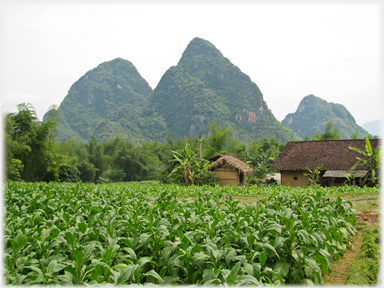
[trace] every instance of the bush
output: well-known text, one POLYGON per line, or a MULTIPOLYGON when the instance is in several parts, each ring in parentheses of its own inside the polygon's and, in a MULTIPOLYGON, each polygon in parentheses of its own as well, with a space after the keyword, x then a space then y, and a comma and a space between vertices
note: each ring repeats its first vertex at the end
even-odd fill
POLYGON ((83 161, 76 166, 76 167, 80 172, 80 180, 83 182, 94 182, 96 174, 96 170, 97 172, 98 170, 93 164, 88 162, 83 161))
POLYGON ((160 183, 165 184, 170 184, 171 182, 171 178, 169 174, 171 173, 171 169, 165 165, 163 164, 162 164, 158 166, 154 166, 154 172, 153 172, 156 179, 159 180, 160 183))
POLYGON ((195 177, 195 181, 194 184, 197 185, 202 186, 204 185, 215 186, 218 178, 213 171, 209 171, 204 169, 202 170, 200 170, 195 177))
POLYGON ((59 167, 59 178, 61 182, 79 182, 80 180, 80 172, 76 167, 67 165, 68 164, 61 164, 59 167))
POLYGON ((123 181, 123 179, 126 175, 122 169, 113 169, 115 170, 111 170, 109 177, 110 178, 112 182, 119 182, 123 181))

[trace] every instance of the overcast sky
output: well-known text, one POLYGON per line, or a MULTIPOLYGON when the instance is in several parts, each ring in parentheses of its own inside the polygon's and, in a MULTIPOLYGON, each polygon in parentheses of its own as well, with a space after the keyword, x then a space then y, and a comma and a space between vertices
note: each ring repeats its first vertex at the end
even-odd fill
POLYGON ((29 102, 34 105, 40 120, 51 105, 60 105, 72 84, 88 71, 102 63, 119 57, 131 61, 141 75, 154 89, 167 69, 177 64, 188 44, 195 36, 209 41, 258 85, 268 106, 279 122, 289 113, 294 113, 303 97, 313 94, 327 101, 344 105, 352 114, 359 125, 381 118, 380 112, 383 107, 380 94, 381 78, 381 20, 382 5, 380 1, 262 1, 223 1, 188 2, 182 5, 174 1, 147 2, 143 1, 97 1, 92 4, 87 1, 36 1, 2 0, 1 8, 1 103, 3 112, 15 112, 17 103, 29 102))

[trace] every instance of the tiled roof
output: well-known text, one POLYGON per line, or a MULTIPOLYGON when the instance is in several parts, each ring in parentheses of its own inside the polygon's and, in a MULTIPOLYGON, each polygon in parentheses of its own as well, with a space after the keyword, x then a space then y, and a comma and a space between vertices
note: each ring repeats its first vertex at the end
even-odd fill
MULTIPOLYGON (((322 141, 301 141, 287 142, 285 146, 277 158, 271 166, 269 170, 276 170, 280 171, 289 170, 305 170, 308 166, 312 171, 322 164, 325 165, 319 170, 323 171, 330 170, 347 170, 353 166, 357 162, 356 157, 363 158, 362 155, 348 148, 349 147, 355 147, 365 152, 365 140, 324 140, 322 141)), ((375 150, 380 144, 380 139, 369 139, 373 150, 375 150)), ((367 167, 360 167, 361 170, 368 170, 367 167)))

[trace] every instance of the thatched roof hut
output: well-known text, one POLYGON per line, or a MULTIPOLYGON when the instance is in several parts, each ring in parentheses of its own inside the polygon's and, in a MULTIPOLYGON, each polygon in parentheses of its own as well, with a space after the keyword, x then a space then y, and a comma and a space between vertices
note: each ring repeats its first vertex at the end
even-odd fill
POLYGON ((228 154, 220 154, 209 159, 212 163, 207 169, 210 171, 214 171, 216 175, 219 178, 218 181, 221 186, 226 185, 234 185, 239 186, 244 185, 244 175, 253 175, 253 169, 243 162, 241 158, 228 154))

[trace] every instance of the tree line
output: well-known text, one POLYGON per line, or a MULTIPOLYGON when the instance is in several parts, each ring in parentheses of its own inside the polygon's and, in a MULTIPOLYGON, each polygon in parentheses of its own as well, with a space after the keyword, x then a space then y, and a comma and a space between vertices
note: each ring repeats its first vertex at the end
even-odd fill
MULTIPOLYGON (((95 137, 91 137, 87 143, 73 140, 58 142, 56 138, 57 130, 58 110, 50 109, 43 122, 38 121, 34 107, 30 104, 23 103, 18 105, 18 112, 5 114, 6 178, 10 180, 21 180, 29 182, 45 181, 90 182, 96 183, 105 182, 136 181, 159 179, 164 182, 168 181, 186 183, 186 178, 182 169, 177 169, 186 158, 200 154, 200 141, 202 148, 202 160, 198 162, 195 175, 190 175, 192 180, 199 180, 203 183, 212 181, 212 176, 205 172, 209 158, 219 154, 230 154, 240 157, 255 170, 255 177, 262 178, 269 172, 268 167, 278 155, 285 145, 275 137, 256 139, 247 144, 240 142, 231 136, 231 128, 223 128, 214 123, 209 124, 209 134, 200 136, 174 140, 168 135, 164 142, 154 141, 144 143, 138 147, 130 141, 119 137, 98 143, 95 137)), ((314 134, 313 140, 330 139, 341 139, 330 122, 327 126, 324 134, 314 134)))
MULTIPOLYGON (((74 139, 58 142, 56 138, 57 131, 58 111, 54 109, 49 110, 43 122, 38 121, 34 107, 30 104, 23 103, 18 105, 18 112, 5 114, 6 178, 10 180, 21 180, 29 182, 46 181, 95 182, 138 181, 156 179, 165 173, 173 171, 175 164, 175 152, 182 153, 188 143, 192 154, 200 154, 199 137, 179 139, 174 140, 168 135, 164 142, 154 141, 144 143, 137 147, 130 141, 119 137, 98 143, 95 137, 91 137, 87 143, 73 140, 74 139)), ((209 135, 201 135, 203 159, 208 159, 218 154, 232 154, 242 158, 246 161, 266 153, 272 158, 277 157, 284 145, 274 137, 255 140, 248 144, 242 143, 231 136, 231 129, 220 127, 212 122, 209 126, 209 135)))

